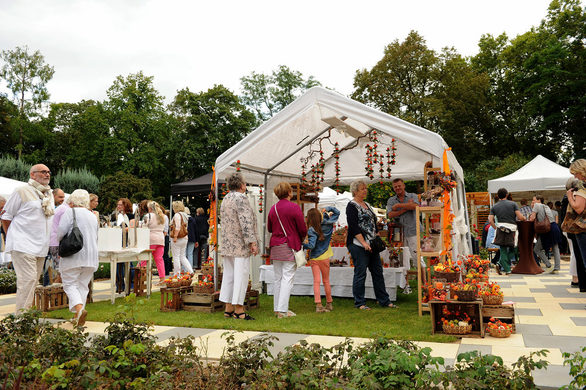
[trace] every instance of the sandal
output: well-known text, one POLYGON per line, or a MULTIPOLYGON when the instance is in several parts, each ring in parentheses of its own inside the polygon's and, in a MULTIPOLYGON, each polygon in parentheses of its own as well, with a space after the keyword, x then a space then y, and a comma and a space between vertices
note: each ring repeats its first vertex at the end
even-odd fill
POLYGON ((233 318, 234 316, 234 311, 230 311, 232 312, 225 311, 224 314, 224 318, 233 318))
POLYGON ((249 313, 243 312, 241 313, 234 313, 233 316, 235 319, 244 320, 256 320, 248 314, 249 313))
POLYGON ((371 308, 365 305, 360 305, 362 306, 356 307, 360 310, 371 310, 371 308))

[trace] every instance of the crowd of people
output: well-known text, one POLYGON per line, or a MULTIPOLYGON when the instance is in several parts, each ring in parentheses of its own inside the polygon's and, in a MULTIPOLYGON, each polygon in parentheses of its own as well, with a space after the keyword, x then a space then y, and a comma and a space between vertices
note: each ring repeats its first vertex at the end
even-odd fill
MULTIPOLYGON (((17 277, 16 312, 32 307, 36 287, 43 274, 43 285, 61 281, 69 302, 69 308, 74 314, 74 322, 82 326, 87 315, 85 304, 92 278, 98 267, 98 227, 107 225, 128 228, 139 226, 149 229, 150 243, 160 282, 170 273, 193 272, 194 267, 201 268, 202 258, 207 258, 208 223, 202 208, 197 209, 195 218, 187 214, 188 209, 179 201, 173 203, 175 214, 170 224, 168 213, 163 206, 152 200, 142 201, 135 213, 130 199, 122 198, 117 201, 116 210, 106 217, 102 216, 95 210, 99 203, 98 196, 81 189, 74 190, 67 199, 64 190, 50 187, 51 172, 45 164, 36 164, 29 171, 30 178, 27 184, 16 189, 8 200, 0 197, 1 235, 5 244, 4 253, 10 254, 11 263, 17 277), (83 241, 74 254, 64 254, 60 248, 61 241, 75 229, 79 229, 83 241), (56 270, 59 274, 55 278, 48 270, 56 270), (169 246, 173 257, 173 263, 169 257, 169 246)), ((119 292, 124 291, 124 266, 120 264, 117 270, 117 284, 119 292)))

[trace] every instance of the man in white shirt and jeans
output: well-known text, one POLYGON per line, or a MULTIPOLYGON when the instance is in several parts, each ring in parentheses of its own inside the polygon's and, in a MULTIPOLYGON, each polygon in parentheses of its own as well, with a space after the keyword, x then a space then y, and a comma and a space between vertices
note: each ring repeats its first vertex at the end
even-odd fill
POLYGON ((49 185, 51 172, 48 167, 42 164, 37 164, 30 169, 30 179, 27 185, 17 188, 6 203, 2 217, 2 225, 6 234, 6 253, 10 252, 17 279, 16 308, 17 314, 20 310, 30 308, 33 303, 35 288, 42 272, 45 257, 48 252, 52 218, 54 211, 53 197, 49 185))

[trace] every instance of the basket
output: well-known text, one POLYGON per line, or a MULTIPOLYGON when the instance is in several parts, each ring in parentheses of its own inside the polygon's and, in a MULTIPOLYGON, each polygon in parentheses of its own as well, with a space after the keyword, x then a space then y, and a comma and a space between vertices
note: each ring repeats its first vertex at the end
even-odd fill
POLYGON ((489 329, 489 333, 491 337, 500 338, 505 338, 509 337, 512 333, 512 329, 489 329))
POLYGON ((442 326, 443 328, 443 332, 447 334, 462 335, 468 334, 472 332, 472 326, 471 324, 464 326, 456 326, 452 327, 448 325, 444 324, 442 326))
POLYGON ((462 290, 460 291, 451 291, 452 295, 456 295, 458 301, 475 301, 477 297, 477 291, 475 290, 462 290))
POLYGON ((460 281, 460 272, 447 272, 435 271, 434 274, 434 278, 440 279, 444 279, 449 283, 455 283, 460 281))
POLYGON ((182 286, 182 281, 180 280, 176 280, 178 281, 165 282, 167 288, 178 288, 182 286))
POLYGON ((214 292, 214 288, 212 284, 212 286, 206 286, 194 285, 193 288, 193 292, 199 294, 211 294, 214 292))
POLYGON ((486 295, 482 295, 482 297, 484 305, 501 305, 503 301, 504 300, 502 295, 492 295, 488 296, 486 295))
POLYGON ((192 279, 190 278, 188 279, 184 279, 180 280, 180 285, 182 286, 186 286, 186 287, 191 285, 192 283, 192 279))

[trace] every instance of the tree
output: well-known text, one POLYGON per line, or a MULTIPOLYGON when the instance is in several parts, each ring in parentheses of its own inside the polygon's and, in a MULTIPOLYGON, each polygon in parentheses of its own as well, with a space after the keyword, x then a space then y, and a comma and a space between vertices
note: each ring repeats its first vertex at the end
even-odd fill
POLYGON ((18 108, 8 99, 0 95, 0 155, 10 154, 14 153, 15 149, 17 136, 16 131, 16 121, 18 117, 18 108))
POLYGON ((169 157, 177 171, 176 177, 181 180, 197 177, 211 171, 212 166, 219 155, 238 142, 254 128, 256 121, 254 116, 240 101, 236 95, 221 85, 217 85, 205 92, 193 93, 188 88, 179 91, 170 107, 176 120, 180 125, 180 130, 173 137, 173 149, 169 153, 169 157))
POLYGON ((99 196, 99 203, 98 210, 102 213, 109 213, 116 209, 117 200, 121 198, 129 198, 133 203, 137 203, 145 199, 153 199, 152 187, 150 179, 140 179, 130 174, 120 171, 113 175, 109 175, 103 178, 100 185, 99 196))
MULTIPOLYGON (((0 56, 5 62, 0 71, 0 76, 4 78, 15 99, 18 103, 20 117, 33 113, 35 109, 40 108, 41 104, 49 98, 49 94, 45 84, 53 77, 54 71, 53 67, 45 64, 43 55, 38 50, 29 55, 29 49, 25 46, 24 48, 18 47, 13 50, 2 50, 0 56)), ((19 129, 18 157, 21 157, 23 146, 23 128, 21 124, 19 129)))
POLYGON ((302 73, 295 71, 284 65, 280 65, 277 70, 273 71, 271 75, 261 74, 253 72, 249 75, 241 78, 242 101, 256 116, 259 124, 270 118, 300 96, 308 89, 321 84, 311 76, 304 80, 302 73))
POLYGON ((382 111, 398 117, 425 128, 430 128, 429 111, 429 100, 436 82, 435 76, 439 62, 439 59, 434 51, 427 48, 425 41, 417 32, 411 31, 403 42, 396 40, 385 48, 383 58, 370 70, 363 69, 356 72, 354 79, 355 90, 351 97, 382 111))

